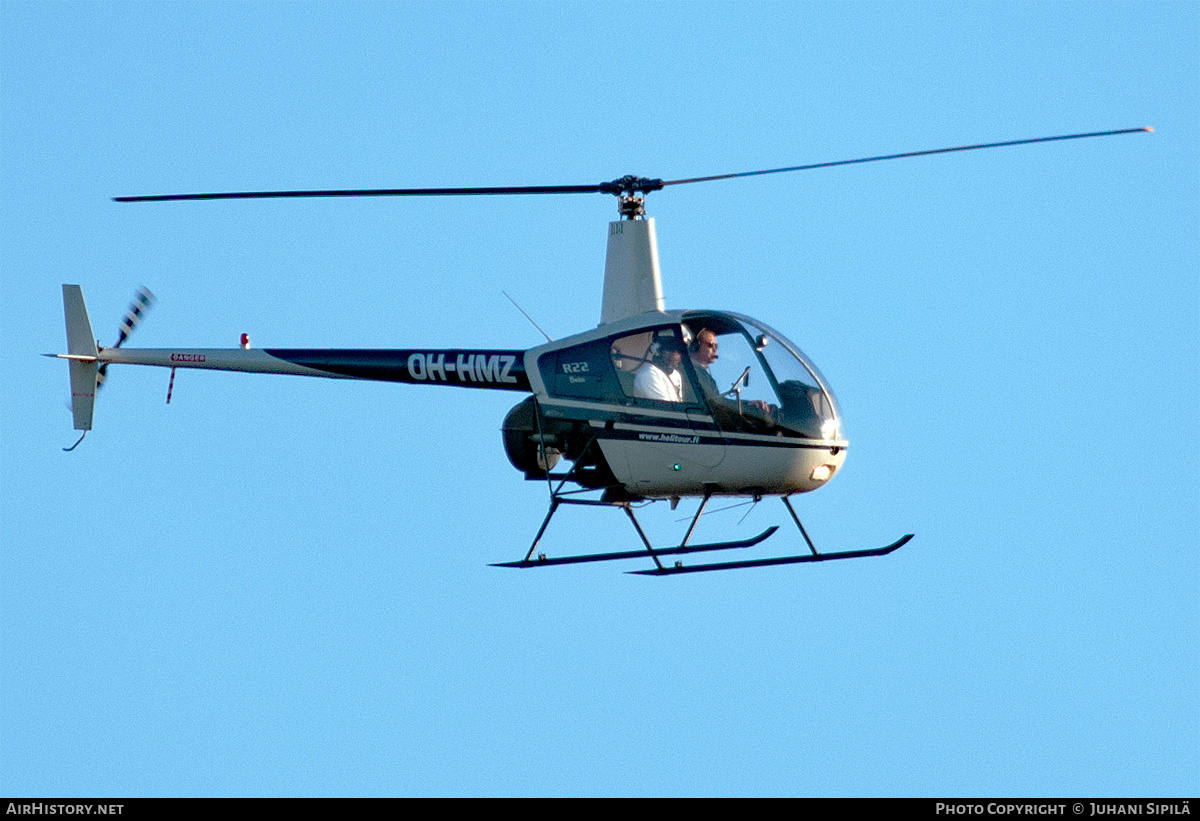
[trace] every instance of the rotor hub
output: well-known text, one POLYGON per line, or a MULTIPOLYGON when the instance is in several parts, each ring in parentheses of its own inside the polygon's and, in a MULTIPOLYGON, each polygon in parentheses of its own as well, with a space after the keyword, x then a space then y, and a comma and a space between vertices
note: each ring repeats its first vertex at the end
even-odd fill
POLYGON ((642 219, 646 216, 645 201, 645 197, 641 195, 631 194, 623 194, 618 196, 618 209, 621 219, 626 220, 633 220, 642 219))
POLYGON ((599 193, 610 193, 616 195, 618 199, 618 210, 622 219, 631 220, 644 218, 646 214, 644 203, 646 193, 662 189, 665 184, 662 179, 641 177, 627 175, 612 181, 599 184, 599 193))

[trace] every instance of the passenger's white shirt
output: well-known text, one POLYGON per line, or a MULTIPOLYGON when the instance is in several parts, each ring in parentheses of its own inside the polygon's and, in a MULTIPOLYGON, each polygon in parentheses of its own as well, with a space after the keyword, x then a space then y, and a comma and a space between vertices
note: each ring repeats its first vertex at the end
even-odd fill
POLYGON ((678 369, 668 374, 655 364, 645 363, 637 372, 634 385, 636 397, 670 402, 683 402, 682 379, 678 369))

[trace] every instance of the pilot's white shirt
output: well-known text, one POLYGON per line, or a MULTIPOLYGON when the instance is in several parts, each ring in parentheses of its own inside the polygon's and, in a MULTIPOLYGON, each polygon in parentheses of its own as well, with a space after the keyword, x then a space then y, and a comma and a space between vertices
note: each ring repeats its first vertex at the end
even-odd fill
POLYGON ((674 370, 669 374, 653 363, 646 363, 639 368, 634 381, 635 394, 637 397, 677 403, 683 402, 682 379, 678 370, 674 370))

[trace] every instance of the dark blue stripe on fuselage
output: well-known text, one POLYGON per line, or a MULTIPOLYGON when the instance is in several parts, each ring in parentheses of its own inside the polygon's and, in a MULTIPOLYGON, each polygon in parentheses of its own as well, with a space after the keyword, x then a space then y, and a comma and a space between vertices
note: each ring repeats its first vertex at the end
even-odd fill
POLYGON ((531 388, 524 366, 524 351, 451 349, 431 350, 407 349, 263 349, 267 354, 294 364, 350 378, 418 384, 445 384, 465 387, 529 392, 531 388))

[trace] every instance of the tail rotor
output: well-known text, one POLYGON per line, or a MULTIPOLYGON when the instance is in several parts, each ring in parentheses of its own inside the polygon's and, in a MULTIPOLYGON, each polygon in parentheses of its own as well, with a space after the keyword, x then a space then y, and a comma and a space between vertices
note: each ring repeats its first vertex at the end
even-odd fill
MULTIPOLYGON (((140 286, 122 321, 117 342, 113 347, 118 348, 126 341, 143 318, 146 311, 153 306, 156 299, 152 292, 144 286, 140 286)), ((105 383, 108 363, 99 365, 97 376, 97 391, 105 383)))
MULTIPOLYGON (((51 357, 67 359, 69 363, 71 394, 70 408, 72 412, 75 429, 83 432, 78 441, 65 451, 75 450, 92 427, 95 395, 105 380, 107 363, 100 363, 100 353, 91 325, 81 288, 77 285, 63 284, 63 292, 68 348, 68 354, 46 354, 51 357)), ((120 347, 129 336, 155 301, 153 294, 144 287, 140 287, 122 322, 116 347, 120 347)))

